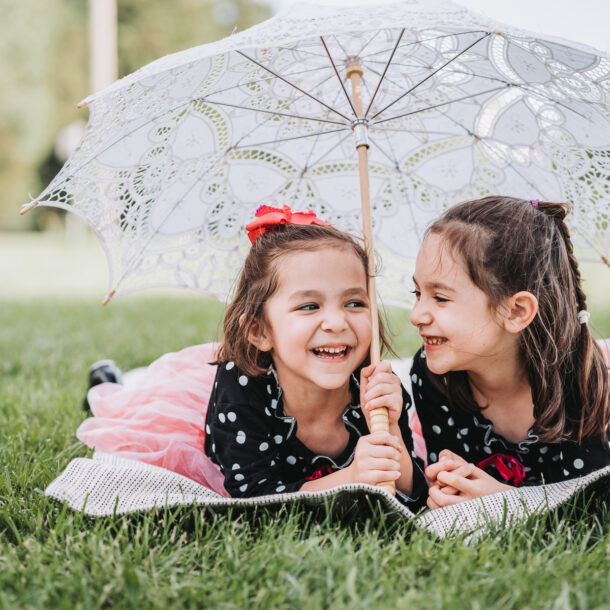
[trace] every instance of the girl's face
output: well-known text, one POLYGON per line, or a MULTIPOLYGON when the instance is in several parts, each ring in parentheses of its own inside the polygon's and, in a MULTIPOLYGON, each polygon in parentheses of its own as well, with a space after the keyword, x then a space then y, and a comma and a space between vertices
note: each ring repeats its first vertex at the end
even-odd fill
POLYGON ((266 324, 258 328, 258 338, 251 337, 251 341, 264 351, 270 351, 282 387, 318 388, 332 390, 345 387, 351 374, 365 359, 371 340, 371 323, 365 271, 362 262, 350 248, 325 246, 311 251, 300 251, 283 255, 278 261, 278 288, 264 307, 266 324))
POLYGON ((460 260, 443 243, 443 235, 431 234, 426 237, 417 257, 414 278, 416 301, 410 319, 412 324, 416 325, 424 342, 428 367, 433 373, 442 374, 452 371, 467 371, 480 373, 501 361, 502 356, 512 352, 515 336, 503 328, 500 313, 491 310, 486 294, 473 283, 460 260))

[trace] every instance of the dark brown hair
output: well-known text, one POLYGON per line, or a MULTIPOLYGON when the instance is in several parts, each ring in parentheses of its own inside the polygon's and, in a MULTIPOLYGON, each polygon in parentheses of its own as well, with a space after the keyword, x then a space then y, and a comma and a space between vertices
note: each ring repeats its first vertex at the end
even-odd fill
MULTIPOLYGON (((545 442, 570 441, 580 443, 582 439, 600 435, 605 441, 605 429, 610 419, 609 404, 608 372, 604 357, 587 324, 579 323, 578 312, 586 309, 586 298, 581 285, 581 277, 567 226, 563 220, 570 209, 567 203, 538 202, 536 208, 530 201, 506 197, 488 197, 478 200, 465 202, 450 208, 428 228, 427 233, 441 235, 451 253, 460 257, 473 283, 487 295, 491 310, 495 312, 504 299, 520 291, 530 291, 538 299, 538 314, 520 334, 520 351, 531 388, 534 405, 534 432, 545 442)), ((466 373, 462 371, 430 376, 451 401, 471 412, 481 411, 472 394, 466 373)))
MULTIPOLYGON (((278 290, 278 272, 281 256, 299 251, 310 251, 323 247, 351 249, 361 261, 368 281, 368 258, 362 246, 352 236, 333 227, 312 225, 281 225, 260 236, 252 246, 239 277, 236 293, 226 312, 223 325, 224 338, 217 357, 218 362, 234 361, 239 368, 249 375, 258 375, 264 373, 272 362, 270 353, 261 351, 247 339, 254 323, 266 324, 264 309, 265 302, 278 290)), ((386 338, 383 326, 380 319, 380 341, 382 349, 394 352, 386 338)))

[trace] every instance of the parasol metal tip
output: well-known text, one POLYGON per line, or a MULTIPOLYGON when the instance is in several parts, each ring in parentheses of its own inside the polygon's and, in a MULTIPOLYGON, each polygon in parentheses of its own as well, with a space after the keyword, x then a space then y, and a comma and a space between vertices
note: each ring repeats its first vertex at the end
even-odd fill
POLYGON ((502 36, 503 34, 504 33, 500 30, 499 29, 495 29, 494 31, 493 29, 493 33, 499 36, 502 36))
POLYGON ((103 306, 107 305, 112 298, 113 298, 116 293, 115 289, 111 290, 105 298, 102 304, 103 306))
POLYGON ((362 77, 363 73, 363 69, 359 57, 350 57, 347 59, 346 76, 348 78, 350 78, 352 74, 358 74, 362 77))
POLYGON ((20 210, 20 215, 24 215, 25 214, 31 210, 39 204, 39 200, 35 200, 31 202, 23 205, 20 210))
POLYGON ((81 109, 87 106, 88 104, 88 103, 87 99, 84 99, 77 104, 77 109, 81 109))
POLYGON ((602 260, 604 264, 610 268, 610 262, 608 258, 606 256, 602 255, 601 256, 601 260, 602 260))

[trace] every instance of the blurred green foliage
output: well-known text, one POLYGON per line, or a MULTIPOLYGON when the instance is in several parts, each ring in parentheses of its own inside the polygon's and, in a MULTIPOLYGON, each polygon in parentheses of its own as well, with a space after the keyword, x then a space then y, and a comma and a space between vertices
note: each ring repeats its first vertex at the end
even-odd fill
MULTIPOLYGON (((0 203, 0 229, 32 228, 38 218, 35 212, 22 218, 18 214, 20 205, 28 200, 28 193, 36 197, 61 166, 54 155, 55 140, 63 127, 76 120, 87 120, 87 110, 76 110, 76 104, 89 94, 88 59, 88 0, 0 0, 2 19, 0 27, 0 203)), ((117 0, 118 30, 119 76, 123 76, 163 55, 218 39, 230 34, 234 28, 241 30, 270 17, 268 5, 251 0, 117 0)))

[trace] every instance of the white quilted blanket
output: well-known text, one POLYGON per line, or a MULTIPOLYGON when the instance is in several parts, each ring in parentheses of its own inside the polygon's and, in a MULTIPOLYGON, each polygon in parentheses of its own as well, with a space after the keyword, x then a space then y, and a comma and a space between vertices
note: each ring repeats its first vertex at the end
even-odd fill
POLYGON ((119 458, 97 452, 92 458, 79 458, 72 460, 58 478, 49 485, 45 492, 47 496, 66 503, 71 508, 93 517, 148 511, 156 507, 189 506, 195 504, 220 512, 230 507, 243 508, 262 506, 274 508, 295 503, 307 508, 323 508, 340 513, 361 503, 368 503, 375 499, 389 519, 414 519, 416 525, 429 531, 439 537, 465 533, 476 539, 490 527, 513 524, 533 514, 551 510, 567 502, 580 490, 608 498, 610 487, 610 466, 585 476, 563 482, 536 487, 522 487, 433 511, 429 510, 415 515, 384 490, 368 485, 342 485, 331 490, 271 495, 245 499, 227 499, 189 479, 170 471, 140 462, 119 458))

